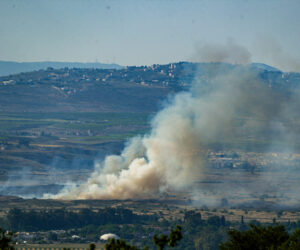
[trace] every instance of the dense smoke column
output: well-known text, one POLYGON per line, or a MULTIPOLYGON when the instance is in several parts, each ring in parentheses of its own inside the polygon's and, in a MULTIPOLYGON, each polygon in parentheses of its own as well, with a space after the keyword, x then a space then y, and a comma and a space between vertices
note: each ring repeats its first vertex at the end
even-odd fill
MULTIPOLYGON (((289 122, 295 115, 295 111, 299 106, 299 100, 295 92, 289 95, 284 94, 261 81, 258 76, 246 67, 237 66, 231 71, 223 70, 221 64, 212 71, 212 77, 205 82, 195 81, 189 90, 175 95, 153 119, 151 132, 141 137, 136 137, 130 140, 121 155, 107 156, 103 163, 95 166, 95 170, 88 180, 84 183, 63 189, 61 193, 51 197, 66 199, 141 199, 153 197, 157 197, 168 190, 196 190, 196 193, 202 193, 197 188, 196 182, 204 179, 203 171, 209 171, 207 160, 208 152, 212 150, 217 146, 225 150, 230 150, 236 141, 244 141, 243 147, 247 148, 252 147, 250 138, 268 138, 269 142, 263 150, 267 150, 272 147, 272 142, 279 139, 292 145, 299 136, 299 132, 289 122)), ((225 182, 223 187, 229 195, 231 191, 229 184, 225 182)), ((253 187, 247 187, 249 194, 253 187)))

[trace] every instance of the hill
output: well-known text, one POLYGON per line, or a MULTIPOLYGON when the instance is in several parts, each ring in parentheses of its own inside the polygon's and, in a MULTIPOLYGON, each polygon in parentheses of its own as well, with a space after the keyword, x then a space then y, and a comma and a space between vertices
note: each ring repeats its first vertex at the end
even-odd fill
POLYGON ((98 62, 92 63, 68 62, 53 62, 49 61, 41 62, 24 62, 4 61, 0 61, 0 76, 3 76, 12 74, 16 74, 24 72, 34 71, 35 70, 46 69, 50 67, 55 69, 68 67, 69 68, 90 68, 111 69, 119 69, 123 68, 123 67, 117 64, 110 64, 96 63, 98 62))
MULTIPOLYGON (((57 69, 51 68, 1 77, 0 78, 0 111, 5 112, 68 112, 73 111, 78 112, 150 112, 157 111, 159 102, 163 100, 169 95, 188 88, 194 79, 198 79, 204 82, 211 73, 211 68, 217 65, 212 63, 193 63, 181 62, 172 64, 162 65, 143 66, 137 67, 133 66, 120 69, 98 69, 92 68, 88 69, 74 68, 63 68, 57 69)), ((256 71, 263 80, 275 87, 285 89, 295 87, 299 81, 300 77, 300 73, 285 73, 278 71, 263 70, 261 66, 257 67, 253 64, 251 70, 256 71)), ((217 64, 220 66, 220 70, 227 71, 239 66, 227 64, 217 64)))

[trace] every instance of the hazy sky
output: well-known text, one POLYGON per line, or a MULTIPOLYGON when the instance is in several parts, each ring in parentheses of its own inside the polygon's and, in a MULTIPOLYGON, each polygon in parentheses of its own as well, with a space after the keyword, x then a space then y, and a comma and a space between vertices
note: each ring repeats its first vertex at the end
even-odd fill
POLYGON ((230 39, 243 46, 252 54, 252 60, 267 63, 288 70, 300 70, 300 0, 251 0, 247 1, 237 0, 211 0, 207 1, 179 0, 112 0, 108 1, 100 0, 0 0, 0 60, 31 61, 68 61, 118 63, 124 65, 147 65, 155 63, 165 63, 190 60, 195 54, 196 48, 205 44, 223 44, 230 39))

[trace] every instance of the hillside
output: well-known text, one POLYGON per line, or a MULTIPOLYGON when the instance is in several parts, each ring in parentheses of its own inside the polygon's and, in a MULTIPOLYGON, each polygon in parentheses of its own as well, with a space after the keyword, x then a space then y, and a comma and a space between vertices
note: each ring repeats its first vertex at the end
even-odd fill
MULTIPOLYGON (((210 76, 212 68, 219 66, 222 71, 233 70, 236 66, 228 64, 191 63, 181 62, 181 63, 135 67, 126 67, 122 69, 92 69, 66 68, 56 69, 52 68, 2 77, 0 77, 0 111, 5 112, 68 112, 72 111, 89 112, 150 112, 157 111, 159 102, 163 100, 170 94, 186 89, 195 78, 203 82, 210 76)), ((252 64, 251 70, 256 71, 265 82, 279 88, 285 89, 294 88, 300 78, 300 73, 284 73, 280 71, 273 71, 262 69, 261 66, 256 67, 257 64, 252 64)))

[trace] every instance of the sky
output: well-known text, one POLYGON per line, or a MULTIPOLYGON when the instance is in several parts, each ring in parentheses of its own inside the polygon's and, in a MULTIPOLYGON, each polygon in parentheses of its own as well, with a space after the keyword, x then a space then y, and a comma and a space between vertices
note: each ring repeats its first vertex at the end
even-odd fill
POLYGON ((0 60, 21 61, 57 61, 117 63, 123 65, 140 65, 163 64, 172 62, 197 60, 195 56, 198 48, 206 44, 220 45, 225 44, 230 40, 249 51, 252 61, 265 63, 289 71, 300 71, 300 0, 294 0, 196 0, 23 0, 0 0, 0 60))

